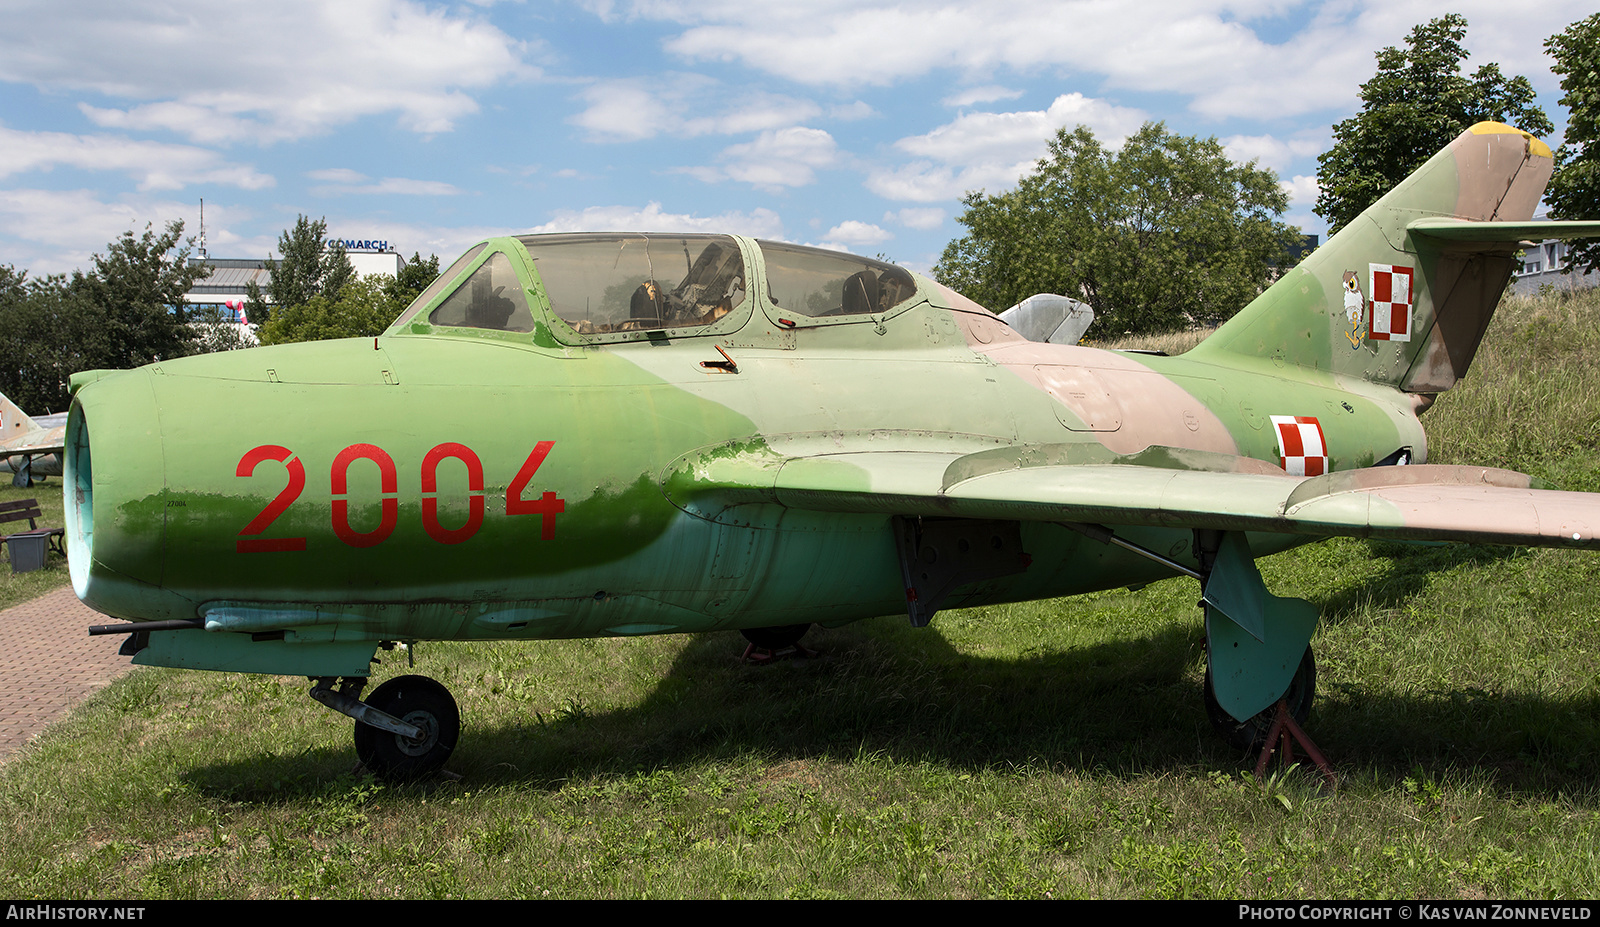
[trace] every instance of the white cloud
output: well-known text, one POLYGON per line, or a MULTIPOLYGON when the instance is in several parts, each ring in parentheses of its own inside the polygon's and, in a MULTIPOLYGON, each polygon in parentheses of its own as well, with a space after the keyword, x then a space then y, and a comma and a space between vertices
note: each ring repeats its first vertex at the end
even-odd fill
POLYGON ((557 210, 550 221, 526 230, 533 234, 579 231, 644 231, 732 233, 764 238, 780 238, 784 232, 779 215, 769 209, 758 208, 748 212, 732 211, 713 216, 702 216, 664 212, 660 203, 653 200, 643 208, 624 206, 594 206, 579 210, 557 210))
POLYGON ((24 82, 43 88, 79 90, 137 102, 125 108, 81 105, 83 113, 99 126, 135 130, 168 130, 205 143, 268 142, 305 136, 363 116, 394 112, 401 127, 424 134, 448 131, 457 120, 479 109, 469 92, 537 74, 521 61, 529 43, 516 41, 475 14, 464 15, 406 0, 347 0, 338 4, 293 0, 263 4, 245 0, 86 0, 72 4, 36 3, 7 11, 7 28, 0 32, 0 80, 24 82))
POLYGON ((792 125, 821 114, 821 109, 813 102, 758 91, 728 88, 711 78, 696 74, 672 73, 645 79, 632 78, 600 81, 584 89, 580 94, 589 106, 568 121, 587 129, 594 139, 602 141, 635 141, 663 135, 675 138, 763 131, 792 125))
POLYGON ((342 195, 349 194, 372 195, 424 195, 435 196, 460 194, 460 190, 450 183, 390 177, 374 182, 361 173, 346 168, 335 168, 306 172, 313 179, 333 182, 328 184, 312 187, 309 192, 315 195, 342 195))
POLYGON ((1280 187, 1289 197, 1292 207, 1308 207, 1314 204, 1320 192, 1320 186, 1316 176, 1296 175, 1290 180, 1280 182, 1280 187))
POLYGON ((1010 89, 996 85, 986 85, 986 86, 970 88, 948 96, 941 101, 944 105, 957 108, 963 108, 977 104, 1022 97, 1023 91, 1010 89))
MULTIPOLYGON (((148 223, 160 231, 173 219, 185 219, 185 236, 198 235, 197 204, 135 196, 104 200, 98 191, 86 190, 0 189, 0 247, 6 255, 5 262, 36 276, 88 269, 91 255, 105 252, 107 244, 128 231, 141 232, 148 223)), ((226 223, 229 210, 207 206, 208 240, 215 222, 226 223)))
POLYGON ((894 235, 881 227, 856 220, 848 220, 830 228, 824 237, 830 241, 844 243, 852 246, 875 245, 894 238, 894 235))
POLYGON ((340 183, 358 183, 367 179, 366 175, 349 168, 331 168, 310 171, 306 172, 306 176, 316 180, 340 183))
POLYGON ((895 222, 910 228, 921 230, 929 230, 937 228, 943 224, 946 214, 944 209, 935 207, 908 207, 899 210, 885 213, 883 219, 887 222, 895 222))
POLYGON ((865 102, 857 100, 849 104, 837 105, 830 108, 828 112, 829 118, 841 121, 856 121, 880 115, 875 109, 865 102))
POLYGON ((1252 136, 1235 135, 1221 140, 1225 151, 1232 160, 1241 164, 1254 160, 1258 162, 1258 166, 1282 173, 1297 159, 1316 155, 1322 152, 1330 143, 1326 137, 1282 140, 1270 135, 1252 136))
MULTIPOLYGON (((127 231, 141 232, 148 223, 159 229, 175 218, 185 220, 185 236, 199 236, 198 204, 134 195, 110 198, 91 190, 0 189, 0 249, 7 262, 36 276, 89 268, 91 254, 104 252, 108 243, 127 231)), ((354 215, 328 215, 330 233, 343 235, 345 230, 366 237, 387 239, 401 253, 438 254, 445 264, 483 238, 516 233, 505 226, 429 226, 354 215)), ((263 259, 276 252, 279 232, 294 222, 292 214, 265 220, 247 208, 208 198, 205 204, 205 230, 210 257, 263 259)))
POLYGON ((825 130, 803 127, 791 127, 762 133, 753 141, 730 146, 720 154, 718 166, 679 169, 709 184, 730 180, 751 184, 759 189, 774 192, 790 187, 809 185, 815 181, 815 169, 834 166, 841 160, 835 141, 825 130))
POLYGON ((274 185, 274 179, 249 166, 226 162, 216 152, 196 147, 134 140, 115 135, 79 135, 57 132, 27 132, 0 127, 0 177, 31 171, 48 171, 57 166, 123 173, 136 179, 140 191, 179 189, 190 184, 214 184, 257 190, 274 185))
MULTIPOLYGON (((1316 7, 1299 29, 1279 42, 1262 38, 1261 30, 1299 5, 1286 0, 1151 0, 1136 6, 1099 0, 800 0, 751 4, 742 0, 590 0, 589 8, 610 21, 646 19, 668 23, 679 30, 665 41, 666 49, 689 61, 733 62, 803 84, 840 87, 887 86, 949 68, 976 85, 992 81, 997 72, 1094 74, 1104 81, 1103 91, 1171 92, 1188 97, 1193 111, 1214 117, 1300 114, 1321 109, 1354 107, 1356 86, 1374 72, 1374 51, 1403 43, 1411 28, 1441 14, 1436 0, 1345 0, 1316 7)), ((1500 0, 1460 0, 1450 8, 1469 18, 1467 44, 1477 62, 1498 61, 1507 74, 1527 74, 1542 91, 1556 88, 1541 47, 1543 38, 1592 13, 1593 0, 1552 0, 1530 5, 1507 4, 1500 0)))
POLYGON ((928 202, 959 198, 966 190, 1007 188, 1027 173, 1048 151, 1048 143, 1058 129, 1082 124, 1091 127, 1103 144, 1115 149, 1146 120, 1146 113, 1075 93, 1058 96, 1047 110, 1000 113, 982 112, 964 114, 926 134, 900 139, 895 146, 919 159, 900 167, 875 170, 865 182, 870 190, 889 199, 928 202))

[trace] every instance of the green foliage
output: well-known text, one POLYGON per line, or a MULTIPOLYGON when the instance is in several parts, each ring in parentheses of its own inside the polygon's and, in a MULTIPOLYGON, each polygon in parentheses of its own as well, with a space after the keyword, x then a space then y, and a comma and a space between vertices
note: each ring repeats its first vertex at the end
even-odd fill
POLYGON ((399 304, 402 310, 435 280, 440 272, 439 259, 437 255, 432 255, 426 260, 421 259, 419 252, 414 252, 412 259, 406 262, 397 275, 388 286, 388 294, 391 300, 399 304))
POLYGON ((254 346, 255 342, 248 337, 244 328, 234 321, 232 312, 216 304, 195 306, 188 310, 191 352, 201 354, 242 349, 254 346))
POLYGON ((1378 72, 1361 87, 1362 112, 1334 126, 1335 146, 1319 157, 1319 194, 1315 211, 1328 222, 1330 235, 1342 228, 1471 125, 1483 121, 1505 122, 1542 137, 1554 131, 1551 122, 1534 102, 1535 92, 1526 77, 1505 78, 1496 63, 1484 64, 1469 77, 1460 72, 1467 53, 1461 43, 1468 27, 1465 17, 1452 13, 1413 28, 1404 51, 1391 46, 1377 53, 1378 72))
POLYGON ((130 231, 108 245, 107 254, 92 257, 93 268, 88 274, 74 273, 71 284, 98 311, 101 336, 95 340, 93 366, 120 368, 140 366, 161 359, 193 353, 184 296, 209 270, 203 265, 189 265, 189 244, 182 239, 183 223, 179 220, 169 223, 164 233, 158 235, 148 226, 139 238, 130 231))
POLYGON ((1000 310, 1036 293, 1057 293, 1080 298, 1093 307, 1104 332, 1151 332, 1226 320, 1267 285, 1270 265, 1281 264, 1299 232, 1278 222, 1288 203, 1272 171, 1232 163, 1216 140, 1174 135, 1160 123, 1148 123, 1115 153, 1107 151, 1086 127, 1059 131, 1046 158, 1012 191, 996 195, 968 193, 961 221, 969 234, 948 244, 933 272, 937 279, 984 305, 1000 310))
MULTIPOLYGON (((1551 217, 1561 219, 1588 219, 1600 217, 1600 12, 1572 25, 1546 42, 1546 47, 1555 61, 1552 70, 1562 77, 1561 86, 1565 94, 1559 102, 1570 111, 1563 142, 1556 153, 1557 169, 1545 194, 1551 217)), ((1600 271, 1600 239, 1584 239, 1571 243, 1567 272, 1600 271)))
POLYGON ((286 230, 278 241, 284 260, 270 263, 267 293, 275 305, 268 307, 259 288, 250 284, 247 306, 248 317, 262 325, 257 335, 263 345, 353 337, 378 336, 439 274, 439 258, 435 255, 424 261, 417 252, 395 275, 356 276, 342 245, 326 252, 321 249, 327 223, 300 216, 293 230, 286 230))
POLYGON ((278 243, 281 260, 267 260, 269 278, 265 295, 253 281, 248 285, 246 309, 249 318, 258 324, 269 322, 276 308, 304 305, 317 297, 338 300, 341 290, 356 276, 342 243, 325 252, 323 247, 326 230, 326 219, 313 220, 299 214, 294 227, 281 233, 278 243))
POLYGON ((32 279, 10 267, 0 268, 0 370, 0 390, 23 408, 36 414, 67 407, 67 380, 71 373, 83 369, 132 367, 208 349, 185 304, 184 296, 209 269, 188 263, 189 243, 182 239, 183 222, 173 221, 158 235, 149 226, 140 237, 128 232, 109 244, 105 254, 93 256, 91 271, 32 279))
POLYGON ((409 300, 395 297, 395 278, 387 275, 372 275, 356 278, 345 284, 335 299, 319 294, 304 302, 281 306, 261 328, 258 334, 261 343, 266 345, 354 337, 372 337, 382 333, 405 307, 409 300))
POLYGON ((0 390, 22 408, 37 415, 65 408, 67 378, 76 370, 92 365, 85 362, 89 347, 101 336, 94 323, 95 313, 81 292, 74 290, 65 275, 30 279, 26 273, 4 265, 0 270, 0 370, 0 390))

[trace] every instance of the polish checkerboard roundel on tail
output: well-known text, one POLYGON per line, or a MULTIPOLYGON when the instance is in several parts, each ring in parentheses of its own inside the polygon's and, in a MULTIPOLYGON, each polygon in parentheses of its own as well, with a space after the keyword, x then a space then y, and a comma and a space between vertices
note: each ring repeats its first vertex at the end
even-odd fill
POLYGON ((1369 328, 1367 337, 1376 340, 1407 342, 1411 340, 1412 318, 1413 268, 1407 266, 1369 263, 1369 328))

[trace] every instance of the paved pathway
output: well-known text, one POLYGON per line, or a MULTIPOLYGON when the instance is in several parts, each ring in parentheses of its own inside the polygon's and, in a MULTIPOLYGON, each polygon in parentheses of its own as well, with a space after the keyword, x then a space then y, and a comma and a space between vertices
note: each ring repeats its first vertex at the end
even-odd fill
POLYGON ((132 668, 130 659, 116 654, 126 635, 88 636, 89 625, 113 622, 81 604, 69 585, 28 602, 0 612, 0 762, 12 755, 36 734, 78 702, 132 668))

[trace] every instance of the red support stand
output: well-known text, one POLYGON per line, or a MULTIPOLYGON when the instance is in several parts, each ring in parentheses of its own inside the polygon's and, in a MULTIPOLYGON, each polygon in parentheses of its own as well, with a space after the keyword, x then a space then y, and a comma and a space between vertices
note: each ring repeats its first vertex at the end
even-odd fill
POLYGON ((797 643, 789 646, 775 650, 757 647, 753 642, 746 647, 740 661, 760 665, 766 665, 784 657, 805 658, 815 658, 819 654, 797 643))
POLYGON ((1295 763, 1294 743, 1298 742, 1325 778, 1326 786, 1331 789, 1336 787, 1336 777, 1331 767, 1321 752, 1291 716, 1284 700, 1280 699, 1277 704, 1275 717, 1264 744, 1254 773, 1259 779, 1265 771, 1272 753, 1281 746, 1280 764, 1286 767, 1295 763))

